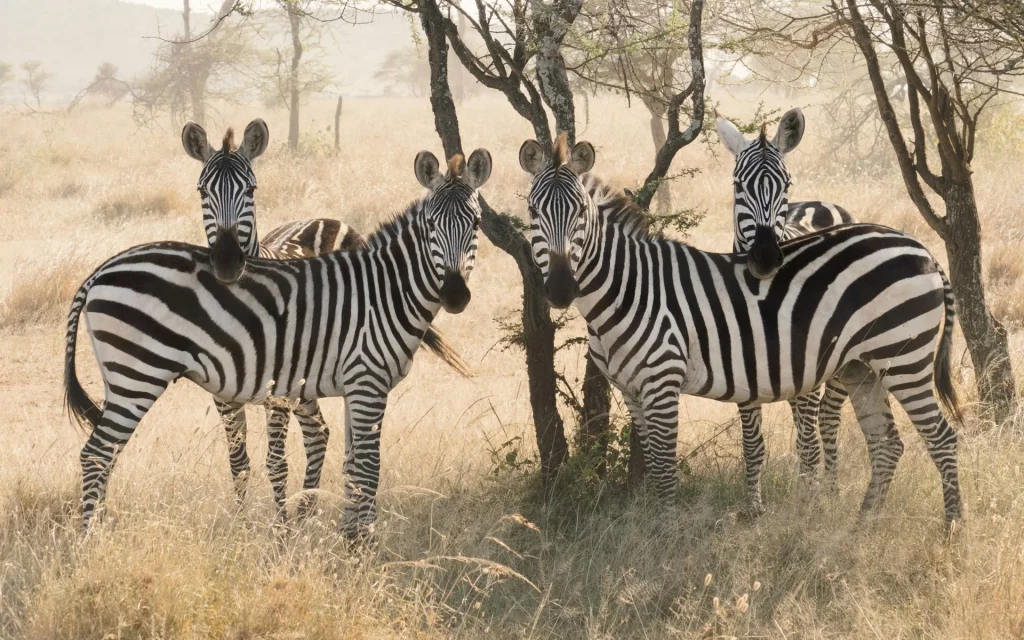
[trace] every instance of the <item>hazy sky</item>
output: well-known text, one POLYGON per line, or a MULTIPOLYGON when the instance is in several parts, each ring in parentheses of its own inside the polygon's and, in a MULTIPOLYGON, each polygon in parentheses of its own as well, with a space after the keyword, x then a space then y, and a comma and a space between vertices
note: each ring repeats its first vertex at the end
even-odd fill
MULTIPOLYGON (((121 0, 128 2, 139 4, 143 4, 159 8, 177 10, 181 10, 183 5, 181 0, 121 0)), ((192 11, 198 11, 213 12, 222 3, 217 0, 190 0, 190 3, 192 11)), ((260 3, 258 0, 254 3, 258 9, 260 3)))

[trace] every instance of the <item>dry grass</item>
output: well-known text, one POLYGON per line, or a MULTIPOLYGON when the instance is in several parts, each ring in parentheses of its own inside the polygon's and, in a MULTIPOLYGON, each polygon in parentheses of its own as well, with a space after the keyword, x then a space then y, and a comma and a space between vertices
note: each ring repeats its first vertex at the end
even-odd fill
MULTIPOLYGON (((186 382, 174 385, 148 414, 113 472, 107 517, 87 540, 78 538, 78 452, 83 441, 60 413, 64 313, 80 280, 106 257, 137 243, 166 239, 201 242, 196 163, 183 155, 176 131, 135 131, 125 110, 82 110, 57 127, 15 117, 0 132, 0 149, 36 148, 36 154, 0 162, 0 211, 31 214, 31 237, 19 215, 0 216, 0 281, 7 282, 0 305, 0 402, 5 408, 4 447, 0 462, 0 638, 379 638, 384 637, 771 638, 1008 638, 1024 636, 1024 515, 1021 437, 968 424, 960 433, 967 525, 950 545, 942 538, 940 482, 919 438, 899 416, 907 449, 886 509, 860 526, 854 518, 868 478, 864 442, 848 414, 841 441, 841 492, 837 498, 806 496, 796 488, 792 429, 786 407, 767 407, 764 425, 770 452, 765 478, 766 515, 753 521, 743 517, 744 494, 734 407, 688 398, 681 403, 680 450, 690 454, 676 513, 662 518, 648 495, 629 497, 607 486, 599 499, 575 489, 558 502, 540 501, 529 469, 495 468, 491 452, 505 443, 533 441, 522 355, 494 348, 501 334, 494 320, 517 307, 520 287, 514 263, 484 240, 472 279, 473 303, 461 316, 442 316, 437 323, 472 366, 476 377, 464 380, 424 354, 407 380, 392 393, 384 429, 378 549, 353 553, 334 532, 342 501, 343 401, 324 400, 325 418, 335 427, 326 462, 319 515, 284 532, 271 527, 273 504, 265 472, 262 411, 249 410, 253 474, 247 503, 235 510, 223 434, 208 396, 186 382)), ((290 157, 279 146, 285 114, 241 109, 228 112, 237 130, 256 115, 269 121, 273 145, 256 167, 261 228, 305 217, 335 216, 365 231, 421 193, 410 163, 420 147, 439 151, 427 100, 352 100, 342 122, 343 151, 336 157, 290 157)), ((821 144, 814 111, 808 108, 808 136, 789 162, 798 185, 792 197, 836 200, 861 218, 903 228, 920 237, 944 260, 942 246, 909 204, 898 176, 858 185, 855 176, 816 174, 821 144)), ((1000 317, 1024 318, 1012 305, 1021 299, 1019 184, 990 169, 1010 164, 1004 149, 975 163, 979 202, 985 216, 987 277, 991 303, 1000 317)), ((515 154, 530 129, 500 100, 467 101, 460 113, 467 150, 486 145, 496 161, 485 195, 492 206, 523 216, 526 184, 515 154)), ((597 145, 599 172, 631 187, 650 167, 647 112, 596 98, 585 137, 597 145)), ((675 203, 709 210, 691 240, 703 249, 728 250, 730 235, 728 156, 696 145, 681 153, 677 167, 699 166, 700 175, 673 183, 675 203)), ((101 392, 96 364, 82 339, 78 373, 94 398, 101 392)), ((300 487, 303 459, 298 432, 288 442, 292 494, 300 487)), ((583 350, 566 349, 557 363, 572 382, 583 373, 583 350)), ((334 105, 313 104, 305 112, 309 131, 323 131, 334 105)), ((1014 363, 1024 365, 1024 336, 1011 321, 1014 363)), ((747 105, 731 104, 727 113, 743 116, 747 105)), ((518 453, 520 459, 536 456, 528 443, 518 453)), ((961 384, 970 385, 970 370, 960 369, 961 384)))

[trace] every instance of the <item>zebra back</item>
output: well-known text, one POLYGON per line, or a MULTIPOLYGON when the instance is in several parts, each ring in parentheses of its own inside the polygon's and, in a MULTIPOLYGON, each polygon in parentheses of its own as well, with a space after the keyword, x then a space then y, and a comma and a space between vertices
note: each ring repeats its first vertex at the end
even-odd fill
POLYGON ((365 239, 355 229, 337 220, 321 218, 293 222, 277 227, 261 239, 260 246, 260 255, 265 258, 278 259, 313 257, 336 250, 353 250, 365 246, 365 239))

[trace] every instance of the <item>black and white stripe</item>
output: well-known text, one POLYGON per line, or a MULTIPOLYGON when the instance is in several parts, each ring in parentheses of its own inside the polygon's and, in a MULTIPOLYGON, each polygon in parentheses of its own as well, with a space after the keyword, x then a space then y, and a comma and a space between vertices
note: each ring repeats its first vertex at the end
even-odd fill
MULTIPOLYGON (((956 402, 949 371, 953 310, 951 289, 937 262, 920 243, 897 231, 874 225, 841 226, 784 243, 784 267, 763 280, 749 275, 746 254, 710 254, 647 232, 647 218, 623 193, 600 184, 589 172, 594 162, 594 148, 584 141, 566 150, 563 136, 550 154, 533 140, 522 145, 519 162, 533 176, 529 197, 532 249, 552 305, 563 307, 574 302, 586 320, 596 364, 622 392, 643 441, 647 466, 659 495, 667 499, 675 494, 679 394, 688 394, 748 406, 804 395, 836 375, 848 392, 867 440, 873 475, 862 509, 878 507, 884 499, 903 445, 892 428, 885 395, 896 397, 924 439, 941 475, 947 524, 961 516, 955 433, 939 408, 934 390, 955 412, 956 402)), ((761 504, 759 477, 765 449, 758 424, 743 429, 744 453, 751 503, 758 509, 761 504)))
POLYGON ((74 298, 68 318, 65 369, 66 403, 73 417, 92 428, 81 454, 83 474, 83 525, 86 529, 98 502, 103 499, 111 467, 141 419, 170 383, 180 377, 192 380, 224 402, 258 402, 273 397, 302 402, 333 396, 346 397, 346 505, 341 523, 350 536, 368 534, 377 514, 375 502, 380 468, 380 430, 389 391, 408 374, 414 354, 438 309, 461 313, 471 298, 465 281, 474 266, 480 210, 477 191, 490 175, 490 155, 479 149, 466 162, 456 155, 443 175, 433 154, 421 151, 415 162, 416 176, 430 193, 371 236, 367 249, 332 253, 312 259, 279 261, 250 260, 238 281, 224 283, 214 269, 214 250, 174 242, 138 246, 109 259, 86 280, 74 298), (100 409, 81 388, 74 367, 79 316, 83 314, 104 381, 105 397, 100 409))
MULTIPOLYGON (((720 139, 736 160, 733 175, 734 252, 752 256, 755 239, 773 236, 778 243, 842 224, 851 224, 857 222, 845 209, 831 203, 819 201, 788 203, 788 189, 793 184, 783 157, 799 145, 805 128, 805 120, 800 108, 789 110, 782 118, 775 137, 769 141, 763 128, 756 139, 748 140, 730 121, 719 118, 716 123, 720 139)), ((816 475, 823 448, 826 486, 833 493, 837 488, 838 461, 837 438, 842 406, 848 396, 841 385, 830 381, 825 387, 789 400, 796 430, 796 445, 802 477, 812 478, 816 475)), ((740 409, 740 417, 745 429, 752 430, 761 422, 761 407, 740 409)), ((757 273, 757 265, 751 264, 752 272, 757 273)))
MULTIPOLYGON (((204 129, 196 123, 187 122, 182 131, 182 143, 187 155, 204 163, 197 186, 202 201, 203 223, 208 243, 212 248, 226 230, 236 232, 242 254, 249 258, 281 259, 314 257, 334 250, 340 237, 339 250, 349 250, 364 246, 364 240, 359 234, 339 221, 327 219, 304 220, 284 225, 272 231, 262 243, 257 232, 254 196, 257 185, 252 163, 266 149, 270 131, 262 119, 256 119, 247 126, 241 147, 233 148, 233 130, 228 129, 219 152, 212 149, 204 129)), ((286 519, 288 465, 285 452, 288 424, 292 410, 289 402, 268 400, 266 404, 268 449, 266 463, 279 518, 286 519)), ((215 398, 214 402, 227 436, 230 469, 239 503, 244 500, 251 468, 247 448, 247 423, 244 404, 222 401, 215 398)), ((330 432, 316 399, 295 405, 295 415, 302 431, 306 465, 303 488, 307 492, 319 488, 322 469, 330 432)), ((306 493, 298 506, 299 516, 308 513, 315 503, 315 493, 306 493)))

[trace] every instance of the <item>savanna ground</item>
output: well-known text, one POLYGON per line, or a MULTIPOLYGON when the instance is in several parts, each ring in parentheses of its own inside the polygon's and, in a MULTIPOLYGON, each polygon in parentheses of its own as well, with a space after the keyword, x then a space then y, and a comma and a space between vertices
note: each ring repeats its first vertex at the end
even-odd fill
MULTIPOLYGON (((148 414, 113 472, 106 519, 85 542, 80 538, 78 452, 84 440, 62 413, 64 318, 74 288, 105 257, 137 243, 169 239, 202 242, 195 182, 200 166, 183 154, 176 126, 136 129, 127 110, 82 109, 71 116, 26 117, 4 112, 0 136, 0 403, 4 408, 0 462, 0 637, 53 638, 543 637, 1024 638, 1024 510, 1021 436, 970 417, 961 431, 960 461, 968 519, 950 544, 942 534, 940 482, 918 435, 898 416, 907 448, 885 511, 860 526, 855 517, 867 480, 866 448, 847 408, 841 433, 841 495, 815 498, 797 489, 792 424, 784 403, 766 409, 765 428, 770 454, 764 477, 767 515, 746 519, 735 407, 691 399, 682 400, 680 451, 685 460, 677 515, 661 520, 650 496, 583 480, 549 503, 538 498, 523 355, 501 348, 499 319, 517 310, 521 285, 513 261, 482 238, 469 308, 460 316, 442 315, 437 322, 472 366, 475 376, 463 380, 424 352, 407 380, 392 393, 384 430, 378 549, 353 554, 335 531, 342 495, 343 400, 322 403, 333 428, 318 515, 283 532, 272 526, 272 499, 263 464, 266 443, 262 409, 248 410, 253 474, 245 506, 236 509, 223 434, 209 397, 186 381, 173 386, 148 414)), ((329 153, 331 104, 307 108, 306 154, 293 158, 283 148, 287 115, 254 107, 226 109, 209 133, 218 140, 226 123, 241 129, 256 115, 268 119, 273 144, 256 166, 258 219, 264 231, 289 220, 332 215, 366 231, 422 193, 412 174, 412 156, 422 148, 440 151, 427 100, 347 100, 339 155, 329 153)), ((1010 327, 1017 372, 1024 371, 1024 289, 1021 120, 1004 111, 975 165, 984 229, 990 304, 1010 327)), ((913 211, 895 170, 841 166, 829 151, 822 113, 810 108, 806 140, 788 161, 796 183, 790 197, 838 201, 861 218, 901 228, 924 240, 945 261, 938 239, 913 211)), ((488 147, 496 168, 483 192, 494 207, 523 216, 527 179, 515 158, 528 126, 498 100, 475 99, 460 108, 465 148, 488 147)), ((579 136, 597 144, 597 173, 622 186, 633 187, 648 171, 652 156, 646 111, 609 99, 592 100, 590 123, 579 136)), ((699 167, 699 175, 673 183, 675 206, 706 208, 708 215, 689 240, 704 249, 730 249, 731 157, 716 142, 688 147, 676 160, 676 169, 699 167)), ((80 339, 79 374, 95 399, 101 393, 95 360, 80 339)), ((304 462, 297 428, 289 436, 290 494, 298 492, 304 462)), ((973 400, 972 372, 958 336, 957 381, 967 405, 973 400)), ((585 354, 575 345, 558 354, 567 380, 578 382, 585 354)), ((750 116, 751 104, 725 103, 729 115, 750 116)), ((580 335, 573 321, 559 339, 580 335)))

